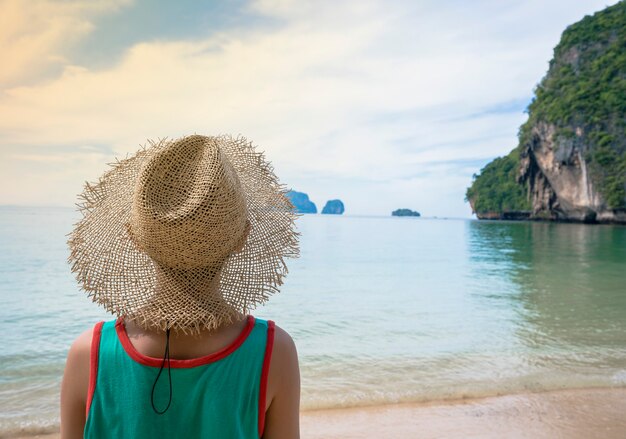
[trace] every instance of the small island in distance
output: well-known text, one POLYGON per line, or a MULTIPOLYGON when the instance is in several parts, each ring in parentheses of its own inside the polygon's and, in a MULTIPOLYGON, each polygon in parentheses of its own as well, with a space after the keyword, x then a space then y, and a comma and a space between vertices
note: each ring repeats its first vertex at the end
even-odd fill
POLYGON ((321 214, 333 214, 340 215, 344 213, 345 209, 344 205, 342 201, 338 199, 333 199, 335 200, 329 200, 326 204, 322 210, 321 214))
POLYGON ((285 194, 287 197, 295 207, 297 213, 310 213, 314 214, 317 213, 317 208, 315 204, 310 200, 308 194, 291 190, 285 194))
POLYGON ((421 215, 419 212, 404 208, 394 210, 391 215, 394 216, 405 216, 420 217, 421 215))

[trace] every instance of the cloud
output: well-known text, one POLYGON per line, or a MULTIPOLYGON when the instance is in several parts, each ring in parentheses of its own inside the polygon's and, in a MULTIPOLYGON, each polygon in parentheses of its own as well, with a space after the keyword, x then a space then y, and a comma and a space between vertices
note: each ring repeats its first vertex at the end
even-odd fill
MULTIPOLYGON (((50 144, 65 145, 66 152, 74 152, 84 145, 105 144, 118 156, 134 151, 147 138, 174 137, 195 132, 245 134, 265 149, 285 182, 323 199, 341 197, 354 213, 387 213, 388 205, 375 199, 409 200, 417 208, 429 202, 435 214, 468 215, 470 210, 463 202, 463 192, 472 175, 466 163, 505 154, 515 146, 517 128, 525 117, 519 107, 529 100, 533 86, 544 74, 552 49, 565 25, 604 5, 594 1, 572 6, 570 2, 493 5, 489 2, 453 2, 445 7, 435 3, 417 2, 351 1, 342 2, 265 0, 251 3, 248 10, 268 19, 258 26, 233 28, 198 37, 168 41, 149 41, 132 45, 116 63, 97 69, 65 62, 62 73, 50 81, 8 87, 0 99, 0 145, 15 154, 27 145, 32 157, 45 156, 50 144)), ((66 203, 74 197, 67 180, 52 193, 26 194, 34 202, 41 198, 66 203)), ((91 156, 73 176, 93 180, 103 168, 91 156)))
POLYGON ((66 156, 52 155, 44 155, 15 154, 8 158, 20 161, 45 162, 65 162, 65 163, 69 162, 70 157, 66 156))
POLYGON ((130 2, 127 0, 98 1, 94 0, 71 1, 29 0, 3 0, 0 4, 0 51, 3 57, 3 65, 0 71, 0 87, 39 79, 68 62, 66 56, 70 48, 79 43, 82 38, 93 30, 94 25, 91 19, 96 16, 118 10, 122 6, 130 2))

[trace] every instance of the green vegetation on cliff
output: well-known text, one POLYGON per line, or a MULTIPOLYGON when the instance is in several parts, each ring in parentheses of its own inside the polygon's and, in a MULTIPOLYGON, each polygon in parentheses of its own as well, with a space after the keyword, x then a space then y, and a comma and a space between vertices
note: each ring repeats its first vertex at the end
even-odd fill
POLYGON ((518 182, 520 155, 523 151, 533 151, 533 129, 543 123, 554 127, 554 145, 573 145, 583 153, 591 181, 604 200, 608 209, 626 209, 626 1, 622 1, 568 27, 555 49, 548 72, 535 89, 535 96, 528 108, 529 119, 519 129, 519 146, 506 157, 499 158, 488 164, 474 180, 466 195, 466 199, 471 202, 475 212, 503 212, 507 210, 524 210, 530 208, 528 181, 518 182))
POLYGON ((528 108, 530 117, 525 126, 530 126, 540 119, 561 127, 570 126, 585 126, 594 130, 606 130, 610 124, 617 124, 624 128, 626 109, 626 78, 624 66, 626 66, 626 2, 621 2, 613 6, 583 19, 567 28, 563 33, 560 41, 554 50, 554 57, 550 63, 549 72, 535 90, 535 98, 528 108))
POLYGON ((517 175, 519 167, 519 152, 516 148, 508 156, 497 158, 482 168, 479 175, 474 175, 473 183, 466 193, 466 200, 471 202, 473 210, 478 213, 528 211, 530 208, 525 187, 517 183, 517 175))

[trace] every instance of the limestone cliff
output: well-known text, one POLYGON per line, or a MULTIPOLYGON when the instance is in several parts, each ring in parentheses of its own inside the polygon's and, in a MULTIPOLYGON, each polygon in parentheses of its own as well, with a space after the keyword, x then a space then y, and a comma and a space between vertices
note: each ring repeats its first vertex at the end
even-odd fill
POLYGON ((584 140, 581 127, 577 130, 578 134, 572 138, 563 138, 556 134, 557 128, 553 125, 541 122, 532 128, 530 141, 524 145, 521 156, 519 181, 527 184, 531 203, 531 215, 536 218, 590 222, 626 222, 626 211, 609 207, 599 190, 597 181, 590 176, 590 165, 585 158, 590 148, 584 140))
POLYGON ((613 222, 626 223, 626 2, 622 1, 567 28, 555 50, 547 73, 535 90, 535 97, 528 108, 529 119, 520 129, 519 146, 507 156, 490 163, 475 177, 466 197, 479 218, 521 218, 592 222, 613 222))

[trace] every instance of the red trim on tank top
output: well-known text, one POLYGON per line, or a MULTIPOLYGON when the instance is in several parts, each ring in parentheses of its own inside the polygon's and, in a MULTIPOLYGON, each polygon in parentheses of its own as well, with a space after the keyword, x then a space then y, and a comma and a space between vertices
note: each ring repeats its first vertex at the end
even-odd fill
MULTIPOLYGON (((170 368, 188 368, 195 367, 211 363, 220 360, 224 358, 236 350, 247 339, 253 328, 255 323, 255 319, 251 314, 247 318, 247 323, 245 328, 231 344, 216 352, 202 357, 189 359, 170 359, 170 368)), ((145 355, 136 350, 129 338, 122 318, 119 318, 115 325, 118 338, 127 354, 135 361, 146 366, 157 367, 161 367, 163 360, 162 358, 156 358, 145 355)))
POLYGON ((88 416, 96 385, 98 368, 99 350, 102 328, 104 323, 103 321, 97 323, 94 327, 91 344, 90 353, 90 367, 88 391, 87 395, 85 417, 87 418, 88 416))
POLYGON ((275 324, 272 320, 268 320, 267 338, 263 364, 261 378, 259 396, 259 413, 258 417, 259 423, 258 427, 259 437, 263 437, 265 423, 266 405, 267 387, 269 371, 274 342, 275 324))

